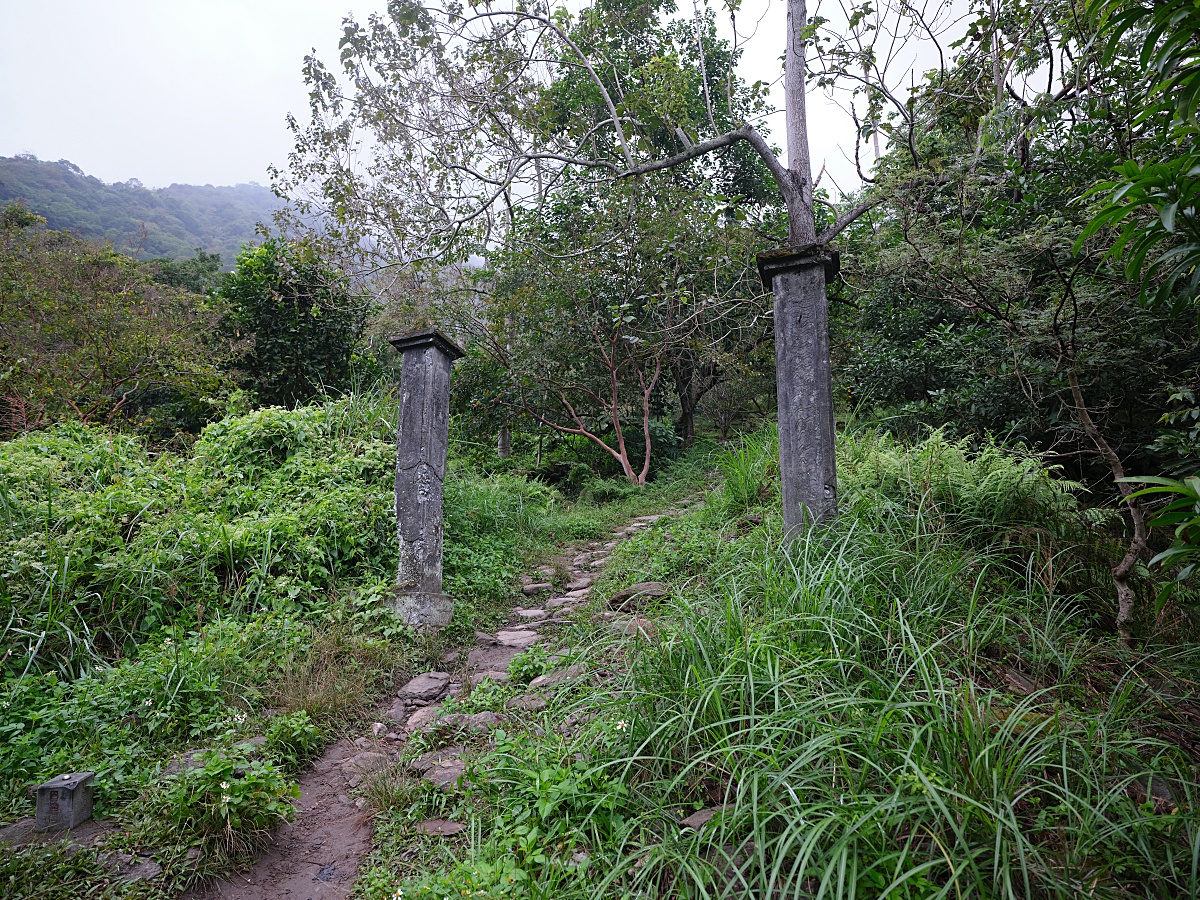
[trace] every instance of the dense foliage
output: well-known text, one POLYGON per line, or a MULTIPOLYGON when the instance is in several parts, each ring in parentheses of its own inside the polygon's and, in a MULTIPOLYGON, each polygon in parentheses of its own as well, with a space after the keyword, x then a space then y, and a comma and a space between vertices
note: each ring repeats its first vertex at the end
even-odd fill
POLYGON ((364 299, 353 292, 345 276, 304 246, 271 238, 258 247, 248 248, 238 256, 236 270, 221 282, 219 297, 228 305, 229 315, 223 329, 233 338, 249 344, 239 360, 242 384, 263 404, 293 406, 319 394, 349 389, 353 376, 352 364, 362 336, 368 308, 364 299))
POLYGON ((20 205, 5 207, 0 222, 0 436, 45 426, 61 419, 110 424, 120 420, 152 425, 151 407, 158 407, 158 417, 195 417, 195 409, 219 392, 226 380, 221 371, 230 354, 228 346, 215 334, 220 305, 178 287, 156 282, 141 265, 109 248, 43 226, 45 222, 20 205))
POLYGON ((145 189, 136 180, 110 185, 84 173, 67 160, 50 162, 24 155, 0 159, 0 207, 19 200, 46 219, 49 228, 109 243, 142 259, 191 257, 197 247, 220 256, 228 267, 245 244, 254 240, 258 223, 269 223, 282 202, 267 187, 251 184, 228 187, 178 185, 157 189, 145 189))

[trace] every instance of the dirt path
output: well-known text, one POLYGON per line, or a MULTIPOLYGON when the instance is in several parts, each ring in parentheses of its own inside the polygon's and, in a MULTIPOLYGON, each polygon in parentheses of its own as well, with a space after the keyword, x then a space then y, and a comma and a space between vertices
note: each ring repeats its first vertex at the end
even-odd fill
MULTIPOLYGON (((431 724, 439 715, 438 700, 459 693, 468 678, 474 685, 485 679, 506 681, 508 664, 519 652, 542 640, 540 629, 566 622, 576 609, 588 601, 590 588, 617 543, 662 517, 642 516, 612 533, 606 541, 592 541, 585 547, 566 547, 557 567, 545 566, 521 579, 527 605, 514 609, 511 626, 492 635, 478 633, 476 647, 469 651, 465 665, 454 673, 424 673, 406 684, 389 707, 378 710, 380 720, 366 737, 339 740, 300 778, 301 798, 296 806, 296 819, 277 830, 271 846, 246 873, 235 873, 207 889, 188 893, 187 900, 326 900, 351 896, 360 858, 372 848, 371 813, 349 794, 363 779, 392 762, 408 735, 431 724), (562 591, 556 590, 551 580, 565 568, 570 576, 562 591)), ((439 751, 435 760, 430 753, 424 778, 448 788, 454 784, 465 766, 456 754, 439 751)), ((493 727, 496 721, 495 713, 480 713, 459 724, 471 729, 493 727)))

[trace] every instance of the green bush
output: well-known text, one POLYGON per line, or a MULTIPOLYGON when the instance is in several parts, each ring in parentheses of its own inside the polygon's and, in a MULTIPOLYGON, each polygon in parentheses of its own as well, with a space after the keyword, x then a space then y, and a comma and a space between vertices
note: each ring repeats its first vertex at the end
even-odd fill
POLYGON ((300 791, 276 765, 262 760, 249 760, 239 748, 225 751, 213 751, 202 756, 202 766, 186 770, 168 781, 160 793, 149 800, 153 817, 192 838, 199 845, 215 845, 226 852, 241 853, 253 848, 263 839, 270 828, 294 817, 294 808, 289 801, 300 796, 300 791))

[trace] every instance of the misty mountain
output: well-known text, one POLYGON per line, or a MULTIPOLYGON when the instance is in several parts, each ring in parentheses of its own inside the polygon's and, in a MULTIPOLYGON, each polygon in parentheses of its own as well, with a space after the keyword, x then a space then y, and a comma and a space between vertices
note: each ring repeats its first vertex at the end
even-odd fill
POLYGON ((47 227, 113 243, 115 248, 141 258, 183 258, 192 256, 196 248, 220 255, 224 269, 230 269, 242 245, 257 240, 255 229, 257 222, 270 223, 273 212, 284 204, 266 187, 255 183, 225 186, 173 184, 165 189, 147 189, 135 179, 110 185, 86 173, 65 159, 50 163, 24 153, 15 157, 0 157, 0 207, 18 199, 47 220, 47 227))

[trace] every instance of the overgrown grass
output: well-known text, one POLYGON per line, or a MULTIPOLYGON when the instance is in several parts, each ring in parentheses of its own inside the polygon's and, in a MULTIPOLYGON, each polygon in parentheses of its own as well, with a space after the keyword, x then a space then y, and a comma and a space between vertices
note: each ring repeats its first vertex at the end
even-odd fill
MULTIPOLYGON (((910 449, 873 434, 842 441, 843 517, 785 547, 770 491, 761 489, 769 448, 725 455, 721 465, 750 473, 681 521, 663 522, 617 551, 601 591, 648 577, 668 582, 673 594, 648 611, 662 631, 658 641, 617 640, 604 622, 566 637, 596 673, 591 688, 561 690, 549 710, 503 737, 477 765, 470 795, 455 811, 473 826, 451 861, 428 859, 426 871, 401 883, 407 895, 434 896, 456 883, 482 896, 574 897, 887 898, 1179 897, 1200 895, 1200 825, 1193 690, 1200 660, 1194 645, 1123 653, 1093 615, 1086 569, 1069 538, 1091 539, 1075 486, 1056 481, 1028 457, 945 442, 938 434, 910 449), (681 819, 702 807, 719 811, 699 829, 683 829, 681 819)), ((395 887, 376 868, 362 890, 374 898, 395 887)))
MULTIPOLYGON (((0 823, 33 812, 26 788, 60 772, 96 769, 97 814, 122 820, 121 842, 152 850, 167 868, 161 888, 223 868, 231 857, 250 852, 287 811, 295 772, 333 735, 356 724, 387 681, 439 665, 445 650, 504 620, 521 565, 565 540, 601 534, 611 514, 586 503, 569 505, 556 490, 515 475, 483 476, 452 458, 445 487, 445 585, 457 601, 454 625, 436 639, 411 634, 387 604, 397 563, 394 512, 395 398, 379 391, 290 410, 267 408, 211 424, 188 452, 153 452, 137 438, 100 428, 62 426, 0 444, 0 647, 4 647, 0 721, 0 823), (212 751, 197 768, 170 774, 166 766, 195 747, 212 751), (239 745, 251 736, 266 736, 266 746, 250 752, 239 745), (201 850, 200 862, 183 858, 188 846, 201 850)), ((4 866, 36 863, 37 850, 5 856, 4 866)), ((91 888, 107 883, 103 866, 94 860, 91 888)))

